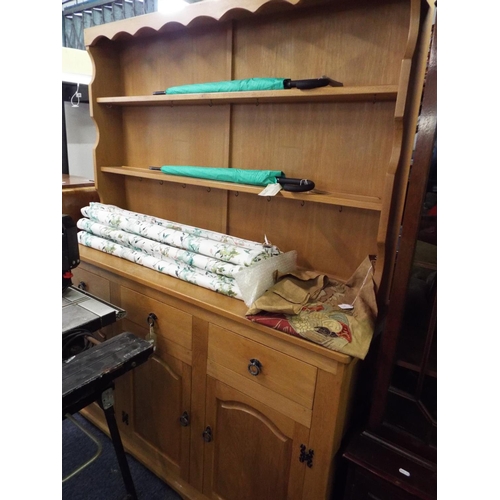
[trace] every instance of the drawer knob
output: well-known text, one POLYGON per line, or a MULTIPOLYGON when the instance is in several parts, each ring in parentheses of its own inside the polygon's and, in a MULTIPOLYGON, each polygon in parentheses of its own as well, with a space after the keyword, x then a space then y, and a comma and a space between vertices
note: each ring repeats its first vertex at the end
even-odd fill
POLYGON ((249 373, 253 376, 258 376, 260 373, 262 369, 262 365, 258 359, 250 359, 250 364, 249 362, 248 369, 249 373))
POLYGON ((147 322, 151 328, 152 327, 153 327, 158 319, 158 318, 155 313, 151 312, 148 316, 147 318, 147 322))

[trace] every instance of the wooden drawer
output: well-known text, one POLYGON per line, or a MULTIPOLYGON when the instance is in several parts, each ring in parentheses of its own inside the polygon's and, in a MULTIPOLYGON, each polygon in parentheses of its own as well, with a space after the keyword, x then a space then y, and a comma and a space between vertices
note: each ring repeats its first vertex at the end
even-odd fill
POLYGON ((208 358, 209 362, 220 366, 243 377, 251 384, 258 384, 291 400, 308 409, 312 409, 316 380, 317 368, 266 346, 244 338, 226 329, 210 324, 209 329, 208 358), (262 366, 259 370, 255 366, 257 362, 262 366), (256 374, 250 374, 251 369, 256 374), (255 360, 253 366, 251 360, 255 360))
MULTIPOLYGON (((167 339, 163 335, 158 335, 157 338, 156 347, 153 355, 163 360, 164 360, 171 356, 189 365, 192 365, 192 351, 187 349, 184 347, 167 339)), ((146 339, 149 331, 149 326, 141 326, 124 318, 121 322, 122 330, 130 332, 142 338, 146 339)))
POLYGON ((187 349, 192 350, 192 316, 188 314, 141 293, 136 292, 126 287, 121 287, 121 307, 127 311, 127 319, 142 327, 148 328, 148 317, 150 313, 154 313, 157 318, 154 325, 155 333, 187 349))
POLYGON ((91 294, 108 302, 111 302, 110 297, 110 284, 109 280, 85 270, 78 266, 72 270, 73 275, 72 282, 73 285, 82 289, 91 294))

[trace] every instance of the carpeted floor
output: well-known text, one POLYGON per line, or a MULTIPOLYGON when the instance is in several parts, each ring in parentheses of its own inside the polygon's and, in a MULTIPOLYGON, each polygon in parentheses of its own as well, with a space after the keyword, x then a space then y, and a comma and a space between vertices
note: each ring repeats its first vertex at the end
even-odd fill
MULTIPOLYGON (((76 414, 74 418, 94 436, 101 442, 103 448, 100 457, 82 471, 62 484, 62 500, 123 500, 127 495, 111 440, 103 433, 80 415, 76 414)), ((66 476, 94 455, 97 448, 94 442, 69 420, 65 419, 62 423, 62 478, 66 476)), ((131 456, 127 454, 127 458, 137 494, 139 500, 181 500, 180 496, 162 481, 131 456)))

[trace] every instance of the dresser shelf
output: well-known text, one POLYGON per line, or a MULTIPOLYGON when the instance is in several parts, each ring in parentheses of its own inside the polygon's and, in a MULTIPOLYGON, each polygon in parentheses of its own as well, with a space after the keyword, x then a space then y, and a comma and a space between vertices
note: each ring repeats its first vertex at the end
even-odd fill
POLYGON ((115 106, 163 106, 196 105, 245 104, 300 103, 321 102, 376 101, 396 101, 398 85, 374 85, 372 86, 332 87, 313 89, 304 91, 295 89, 272 91, 254 91, 182 94, 135 96, 115 96, 96 98, 99 104, 115 106))
MULTIPOLYGON (((157 180, 160 182, 167 182, 181 184, 184 186, 188 185, 205 187, 208 189, 219 189, 241 193, 259 194, 264 188, 261 186, 256 186, 218 181, 179 176, 169 175, 143 168, 127 166, 103 166, 100 171, 112 174, 157 180)), ((336 193, 326 192, 315 189, 311 191, 301 193, 282 191, 277 195, 283 198, 338 206, 358 208, 366 210, 380 211, 382 206, 380 198, 342 193, 336 193)))

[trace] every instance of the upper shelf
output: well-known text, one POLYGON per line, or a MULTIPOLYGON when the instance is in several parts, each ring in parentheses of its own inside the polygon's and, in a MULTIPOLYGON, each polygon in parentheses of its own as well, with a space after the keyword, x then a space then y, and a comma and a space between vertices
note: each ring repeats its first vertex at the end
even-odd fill
MULTIPOLYGON (((258 186, 194 178, 163 174, 164 173, 144 168, 125 166, 102 166, 100 170, 103 172, 132 177, 137 177, 187 185, 192 185, 237 192, 243 192, 257 195, 265 188, 258 186)), ((349 194, 345 193, 333 193, 315 189, 308 192, 290 192, 282 190, 276 195, 287 199, 291 199, 348 207, 358 208, 366 210, 381 211, 382 207, 381 199, 375 197, 349 194)))
POLYGON ((121 96, 107 97, 97 97, 97 103, 106 105, 125 106, 159 106, 192 105, 206 104, 210 105, 234 103, 241 104, 320 102, 365 101, 386 101, 397 100, 398 85, 375 85, 373 86, 334 87, 325 87, 307 90, 290 89, 284 90, 205 93, 174 95, 121 96))

